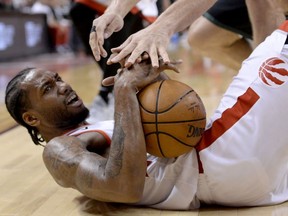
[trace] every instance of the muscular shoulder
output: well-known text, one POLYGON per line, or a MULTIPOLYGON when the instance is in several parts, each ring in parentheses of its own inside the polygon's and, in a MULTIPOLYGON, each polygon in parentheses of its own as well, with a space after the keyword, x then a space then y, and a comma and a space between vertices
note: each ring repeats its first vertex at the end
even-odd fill
POLYGON ((101 154, 105 155, 107 147, 105 147, 105 139, 101 139, 101 135, 94 134, 93 136, 88 134, 84 135, 84 134, 78 137, 68 136, 61 136, 54 138, 48 142, 43 152, 43 160, 47 169, 52 176, 58 184, 64 187, 68 187, 77 188, 76 183, 77 177, 77 173, 79 167, 83 168, 83 164, 87 166, 87 161, 94 161, 94 165, 97 164, 97 161, 101 161, 104 159, 101 154), (95 135, 99 139, 93 139, 95 135))
POLYGON ((81 140, 76 137, 61 136, 53 139, 46 144, 42 157, 46 167, 56 182, 62 186, 67 187, 74 187, 74 183, 73 177, 82 158, 85 153, 85 146, 81 140))

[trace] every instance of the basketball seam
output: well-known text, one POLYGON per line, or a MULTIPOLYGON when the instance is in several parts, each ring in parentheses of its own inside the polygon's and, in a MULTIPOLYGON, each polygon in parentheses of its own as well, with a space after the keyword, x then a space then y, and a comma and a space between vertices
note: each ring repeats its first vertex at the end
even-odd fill
MULTIPOLYGON (((164 132, 159 132, 156 134, 156 132, 149 132, 151 133, 147 133, 145 136, 145 137, 149 135, 155 134, 158 136, 159 134, 163 134, 168 136, 171 137, 176 140, 180 143, 188 147, 194 147, 190 145, 185 143, 179 139, 178 139, 174 136, 168 133, 164 132)), ((161 153, 164 157, 164 155, 161 150, 161 153)))
POLYGON ((158 88, 156 99, 156 103, 155 118, 156 128, 156 132, 155 130, 157 141, 157 145, 159 149, 162 156, 165 157, 165 155, 162 149, 160 144, 160 140, 158 132, 158 107, 159 97, 161 89, 162 86, 165 80, 161 81, 161 82, 158 88))
MULTIPOLYGON (((193 91, 195 90, 190 90, 184 94, 174 102, 171 106, 164 110, 160 112, 158 112, 158 109, 153 112, 154 111, 151 111, 147 110, 140 102, 140 107, 146 112, 152 114, 157 114, 155 113, 159 114, 164 113, 170 110, 175 106, 185 97, 191 93, 195 92, 193 91)), ((159 91, 161 86, 160 84, 158 91, 156 101, 156 105, 158 105, 159 91)))
MULTIPOLYGON (((198 119, 189 120, 173 121, 165 121, 157 122, 157 124, 172 124, 179 123, 192 122, 206 120, 206 118, 200 118, 198 119)), ((145 122, 141 122, 144 124, 155 124, 155 122, 152 122, 149 121, 145 122)))

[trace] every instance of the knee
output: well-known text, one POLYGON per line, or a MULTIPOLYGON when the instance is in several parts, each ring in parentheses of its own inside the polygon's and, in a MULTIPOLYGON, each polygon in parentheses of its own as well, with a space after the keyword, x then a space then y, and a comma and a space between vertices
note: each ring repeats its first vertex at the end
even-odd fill
POLYGON ((189 44, 192 48, 196 49, 200 48, 201 41, 203 41, 203 37, 201 40, 201 34, 199 30, 199 28, 198 28, 192 24, 189 29, 188 34, 188 42, 189 44))
POLYGON ((205 51, 203 50, 209 49, 209 47, 211 44, 211 40, 213 40, 213 37, 208 26, 203 23, 203 18, 200 18, 194 22, 190 27, 188 33, 188 42, 192 49, 200 51, 205 51))

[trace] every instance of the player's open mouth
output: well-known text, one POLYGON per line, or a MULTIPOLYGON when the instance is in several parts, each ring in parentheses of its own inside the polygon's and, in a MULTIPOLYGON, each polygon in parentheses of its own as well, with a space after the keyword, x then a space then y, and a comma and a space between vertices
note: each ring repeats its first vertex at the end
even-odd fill
POLYGON ((77 106, 81 104, 82 104, 82 100, 74 93, 76 92, 73 92, 68 96, 67 101, 67 105, 71 105, 74 104, 72 105, 77 106))

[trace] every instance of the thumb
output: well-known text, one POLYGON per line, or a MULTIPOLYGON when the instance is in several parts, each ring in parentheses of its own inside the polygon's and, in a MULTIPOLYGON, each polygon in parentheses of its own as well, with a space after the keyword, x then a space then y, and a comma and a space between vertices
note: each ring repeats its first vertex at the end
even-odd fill
POLYGON ((111 76, 106 78, 102 81, 102 83, 105 87, 106 86, 110 86, 114 85, 114 76, 111 76))

